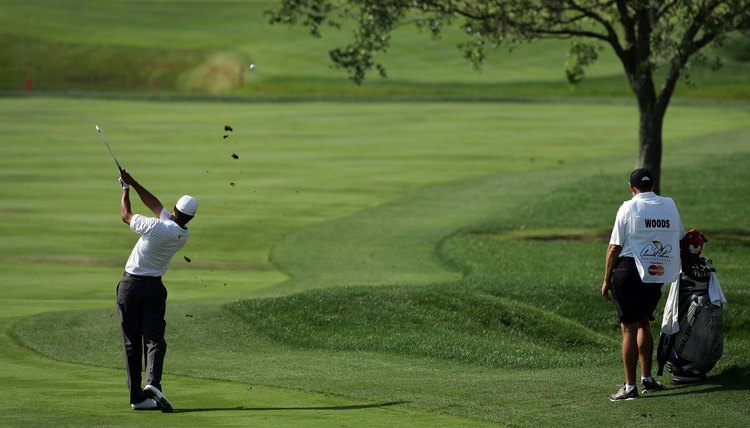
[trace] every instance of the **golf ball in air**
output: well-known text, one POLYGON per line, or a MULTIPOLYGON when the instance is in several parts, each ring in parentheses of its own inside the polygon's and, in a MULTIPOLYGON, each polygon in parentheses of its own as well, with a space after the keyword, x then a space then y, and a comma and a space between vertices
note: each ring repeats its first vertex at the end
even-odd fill
POLYGON ((249 68, 252 70, 256 69, 255 68, 255 64, 250 64, 249 68))

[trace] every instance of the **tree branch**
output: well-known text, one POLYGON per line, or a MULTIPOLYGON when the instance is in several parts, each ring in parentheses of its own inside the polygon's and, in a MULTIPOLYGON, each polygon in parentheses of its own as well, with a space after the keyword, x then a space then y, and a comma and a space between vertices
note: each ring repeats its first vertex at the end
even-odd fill
MULTIPOLYGON (((571 9, 579 12, 583 14, 604 26, 606 28, 611 28, 610 22, 599 14, 594 12, 592 6, 584 7, 580 5, 574 0, 567 0, 567 2, 570 6, 571 9)), ((609 1, 600 5, 600 7, 606 8, 614 4, 614 1, 609 1)))
MULTIPOLYGON (((607 32, 607 41, 612 47, 618 57, 622 59, 623 53, 623 48, 617 33, 611 22, 603 17, 599 14, 595 13, 591 10, 579 5, 575 0, 569 0, 568 3, 572 9, 576 10, 584 14, 600 24, 607 32)), ((602 4, 602 7, 608 7, 614 4, 614 1, 609 1, 602 4)))
POLYGON ((657 108, 666 110, 675 88, 681 72, 683 70, 691 56, 715 40, 718 35, 716 32, 709 32, 696 39, 706 22, 707 17, 718 7, 719 1, 714 0, 696 14, 695 18, 682 37, 677 50, 677 54, 672 60, 663 85, 657 99, 657 108))
POLYGON ((590 38, 607 42, 611 42, 609 36, 591 31, 567 29, 553 30, 542 28, 535 28, 530 30, 537 34, 541 35, 556 36, 579 37, 583 37, 590 38))
POLYGON ((657 11, 656 15, 656 19, 659 20, 665 15, 674 7, 681 1, 679 0, 670 0, 672 1, 668 1, 657 11))
POLYGON ((625 38, 626 42, 630 44, 634 43, 635 37, 635 23, 634 18, 629 13, 628 8, 628 4, 627 0, 616 0, 616 4, 619 15, 620 21, 622 28, 625 33, 625 38))
POLYGON ((629 14, 626 0, 616 0, 616 4, 619 15, 619 19, 620 25, 624 34, 624 45, 619 52, 616 51, 625 69, 627 75, 631 75, 635 73, 637 63, 634 48, 636 41, 635 26, 633 17, 629 14))

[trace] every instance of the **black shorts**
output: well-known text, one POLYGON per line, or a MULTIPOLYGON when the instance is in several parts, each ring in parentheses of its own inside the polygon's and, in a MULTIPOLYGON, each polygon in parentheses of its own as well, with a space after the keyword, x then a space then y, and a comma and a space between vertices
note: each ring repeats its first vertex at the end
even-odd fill
POLYGON ((613 300, 621 323, 637 323, 647 316, 652 322, 654 319, 653 313, 657 306, 661 297, 661 283, 644 283, 638 273, 635 260, 629 257, 619 259, 614 271, 612 282, 612 288, 613 300))

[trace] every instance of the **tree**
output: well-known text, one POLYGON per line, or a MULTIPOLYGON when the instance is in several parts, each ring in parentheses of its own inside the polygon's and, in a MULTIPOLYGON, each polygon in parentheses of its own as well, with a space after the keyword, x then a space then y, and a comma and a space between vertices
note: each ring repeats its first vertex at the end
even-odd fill
POLYGON ((638 167, 648 167, 654 174, 659 186, 661 173, 663 120, 678 80, 689 72, 691 64, 699 63, 720 66, 718 59, 711 59, 700 52, 709 44, 721 44, 731 32, 750 32, 750 0, 281 0, 279 7, 269 13, 271 23, 299 24, 308 27, 312 35, 319 36, 322 25, 338 27, 345 21, 353 20, 357 24, 352 43, 345 47, 331 50, 330 57, 336 65, 349 71, 351 79, 359 85, 364 80, 366 73, 374 68, 385 78, 386 70, 375 58, 375 53, 387 51, 393 29, 403 25, 414 25, 437 37, 446 26, 460 25, 468 38, 460 46, 465 57, 477 67, 481 66, 487 48, 546 38, 571 39, 567 76, 570 83, 578 83, 584 76, 585 68, 596 60, 602 48, 609 46, 620 60, 639 109, 638 167))

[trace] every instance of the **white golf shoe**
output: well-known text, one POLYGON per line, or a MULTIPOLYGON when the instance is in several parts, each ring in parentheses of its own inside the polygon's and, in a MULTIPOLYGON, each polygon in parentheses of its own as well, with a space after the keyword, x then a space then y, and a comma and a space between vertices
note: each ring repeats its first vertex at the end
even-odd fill
POLYGON ((133 410, 155 410, 159 408, 158 404, 157 404, 156 400, 149 398, 148 398, 140 402, 135 404, 131 404, 132 411, 133 410))
POLYGON ((147 385, 144 389, 144 394, 151 399, 155 400, 160 410, 165 413, 172 413, 173 409, 170 403, 164 394, 157 388, 151 385, 147 385))

